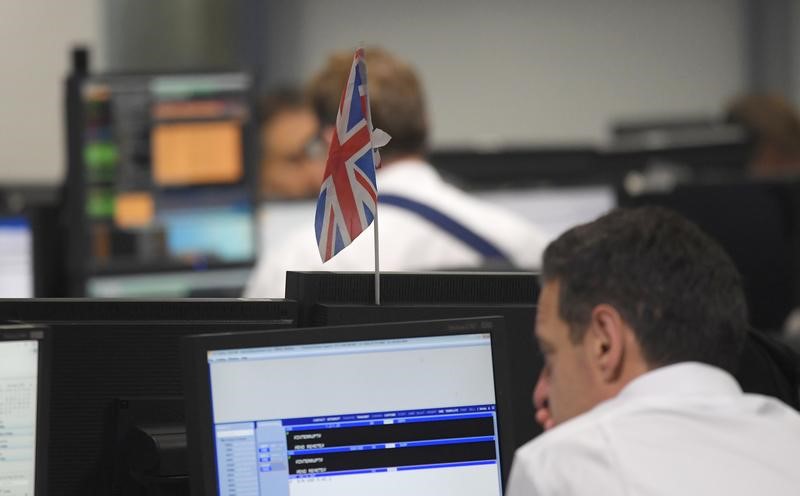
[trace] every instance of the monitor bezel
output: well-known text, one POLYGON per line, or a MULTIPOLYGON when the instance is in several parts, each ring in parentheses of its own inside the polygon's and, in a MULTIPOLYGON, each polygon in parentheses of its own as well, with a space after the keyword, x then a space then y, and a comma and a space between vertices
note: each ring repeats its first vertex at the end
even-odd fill
POLYGON ((282 330, 213 334, 188 336, 182 339, 182 352, 186 414, 187 441, 189 454, 189 475, 192 495, 218 494, 218 483, 211 397, 211 386, 207 358, 208 351, 217 350, 373 340, 486 333, 490 334, 493 367, 501 476, 501 491, 505 486, 513 458, 514 446, 509 385, 510 376, 507 359, 508 352, 505 334, 505 324, 503 316, 480 317, 376 324, 349 325, 282 330))
POLYGON ((48 462, 50 397, 51 343, 50 332, 47 327, 38 325, 17 324, 17 325, 0 325, 0 342, 37 340, 38 344, 36 429, 34 483, 34 496, 42 496, 48 494, 47 482, 48 474, 48 462))

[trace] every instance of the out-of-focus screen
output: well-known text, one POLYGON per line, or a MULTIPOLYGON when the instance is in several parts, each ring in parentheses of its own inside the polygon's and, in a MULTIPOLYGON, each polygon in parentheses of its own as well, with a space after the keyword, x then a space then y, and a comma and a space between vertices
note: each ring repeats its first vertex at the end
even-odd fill
POLYGON ((35 340, 0 341, 0 496, 33 496, 35 487, 36 461, 37 404, 39 343, 35 340))
POLYGON ((82 87, 83 109, 83 156, 85 185, 85 215, 88 225, 88 276, 175 270, 191 270, 253 262, 255 256, 254 207, 248 182, 245 134, 247 125, 252 118, 249 100, 251 78, 244 73, 158 76, 122 76, 90 78, 82 87))
POLYGON ((0 216, 0 298, 29 298, 34 296, 33 271, 33 237, 30 223, 25 217, 11 216, 0 216))

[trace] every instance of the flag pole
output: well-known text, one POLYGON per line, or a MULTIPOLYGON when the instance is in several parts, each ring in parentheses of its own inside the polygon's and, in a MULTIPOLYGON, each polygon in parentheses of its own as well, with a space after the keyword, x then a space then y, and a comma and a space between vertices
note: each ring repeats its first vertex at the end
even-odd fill
POLYGON ((379 242, 378 219, 378 212, 377 201, 376 204, 376 209, 373 221, 374 227, 374 251, 375 273, 375 305, 380 306, 380 276, 379 253, 379 242))

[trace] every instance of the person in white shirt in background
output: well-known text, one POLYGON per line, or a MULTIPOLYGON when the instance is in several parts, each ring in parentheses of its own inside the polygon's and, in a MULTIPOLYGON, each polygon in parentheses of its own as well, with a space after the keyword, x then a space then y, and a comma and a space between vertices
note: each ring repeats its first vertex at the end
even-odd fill
MULTIPOLYGON (((421 83, 412 67, 382 49, 368 48, 365 53, 373 125, 391 135, 391 141, 380 150, 382 166, 377 175, 380 248, 380 269, 386 271, 407 271, 490 266, 536 270, 540 267, 541 255, 548 239, 542 231, 518 215, 473 197, 444 181, 425 158, 428 142, 428 119, 421 83)), ((308 222, 287 233, 284 239, 270 244, 262 251, 255 271, 245 291, 245 297, 284 297, 285 271, 290 270, 369 271, 374 270, 373 225, 364 231, 352 244, 323 266, 320 258, 314 231, 314 219, 309 217, 308 222)), ((341 96, 352 62, 352 51, 331 56, 322 71, 313 78, 308 90, 310 101, 323 127, 321 136, 328 149, 341 96)))
POLYGON ((638 209, 613 211, 593 222, 569 230, 547 247, 543 259, 543 282, 535 330, 546 364, 534 395, 538 421, 549 430, 517 450, 507 486, 506 496, 593 495, 763 495, 778 496, 800 494, 800 414, 774 398, 743 393, 732 375, 748 329, 746 306, 740 276, 727 254, 696 226, 674 213, 654 206, 638 209))

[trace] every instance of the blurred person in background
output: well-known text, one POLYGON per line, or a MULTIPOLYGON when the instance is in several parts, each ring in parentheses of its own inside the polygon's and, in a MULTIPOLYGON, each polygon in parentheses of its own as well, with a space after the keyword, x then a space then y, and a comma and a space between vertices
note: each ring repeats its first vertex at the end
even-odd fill
MULTIPOLYGON (((421 81, 411 66, 382 49, 374 48, 365 51, 373 126, 391 135, 391 141, 380 151, 382 165, 377 174, 380 232, 380 270, 397 271, 482 267, 538 269, 547 239, 540 229, 517 215, 475 198, 445 182, 426 160, 429 135, 429 123, 421 81)), ((283 297, 285 286, 285 271, 290 270, 372 270, 374 266, 373 225, 364 231, 353 243, 326 264, 322 265, 314 232, 314 220, 309 216, 308 223, 287 234, 281 243, 272 243, 261 253, 258 264, 245 292, 247 297, 283 297)), ((352 51, 333 54, 325 66, 311 81, 308 90, 309 100, 322 126, 322 135, 327 148, 330 144, 341 97, 353 60, 352 51)))
POLYGON ((261 111, 261 147, 262 153, 260 187, 262 199, 285 199, 314 198, 318 193, 324 170, 326 149, 319 137, 319 121, 300 91, 290 88, 282 88, 267 95, 262 102, 261 111))
POLYGON ((727 117, 728 121, 741 125, 750 133, 754 141, 754 148, 749 165, 751 176, 763 178, 780 178, 800 175, 800 117, 796 109, 785 99, 776 95, 748 95, 739 98, 730 103, 727 109, 727 117))

